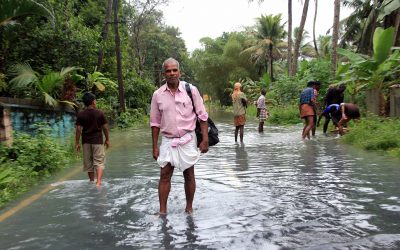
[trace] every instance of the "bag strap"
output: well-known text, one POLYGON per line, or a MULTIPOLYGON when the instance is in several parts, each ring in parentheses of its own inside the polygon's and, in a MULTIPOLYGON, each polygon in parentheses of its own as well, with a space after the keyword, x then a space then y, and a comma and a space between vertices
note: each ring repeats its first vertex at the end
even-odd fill
POLYGON ((196 115, 197 118, 197 114, 194 103, 192 93, 190 86, 190 84, 186 82, 185 85, 186 91, 192 102, 193 110, 196 115))

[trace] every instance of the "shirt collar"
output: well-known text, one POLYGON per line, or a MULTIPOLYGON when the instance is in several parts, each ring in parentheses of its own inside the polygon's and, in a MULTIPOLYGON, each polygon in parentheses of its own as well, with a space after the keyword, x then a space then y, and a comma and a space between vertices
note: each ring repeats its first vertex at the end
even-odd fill
MULTIPOLYGON (((185 83, 187 82, 183 81, 180 81, 179 84, 178 89, 181 93, 182 92, 186 91, 185 87, 185 83)), ((165 83, 165 87, 164 92, 166 91, 170 91, 170 89, 168 87, 167 83, 165 83)))

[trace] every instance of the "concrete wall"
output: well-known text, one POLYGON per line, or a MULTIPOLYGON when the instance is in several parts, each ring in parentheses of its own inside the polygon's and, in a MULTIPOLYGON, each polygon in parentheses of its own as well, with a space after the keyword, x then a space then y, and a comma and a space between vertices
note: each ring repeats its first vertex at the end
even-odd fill
POLYGON ((380 115, 380 93, 379 89, 368 89, 370 90, 366 90, 366 100, 365 100, 367 111, 368 111, 376 115, 380 115))
POLYGON ((8 141, 11 139, 12 131, 20 131, 32 134, 35 132, 38 125, 45 124, 51 127, 51 135, 60 138, 69 138, 75 130, 75 111, 70 109, 67 107, 59 107, 55 108, 47 106, 42 102, 34 100, 24 99, 8 98, 0 97, 0 140, 4 141, 8 141))
POLYGON ((397 84, 390 87, 390 116, 393 117, 400 117, 400 84, 397 84))

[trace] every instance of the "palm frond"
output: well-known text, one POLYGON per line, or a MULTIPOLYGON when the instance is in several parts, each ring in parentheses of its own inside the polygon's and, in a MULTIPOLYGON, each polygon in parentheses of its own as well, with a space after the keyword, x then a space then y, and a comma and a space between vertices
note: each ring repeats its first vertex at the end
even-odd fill
POLYGON ((46 92, 49 94, 51 94, 59 87, 63 84, 64 78, 60 73, 56 72, 51 72, 43 77, 39 83, 38 85, 41 91, 46 92))
POLYGON ((0 27, 8 24, 15 18, 27 15, 36 15, 43 16, 49 19, 53 24, 55 19, 53 13, 43 5, 35 1, 31 0, 0 0, 0 27))
POLYGON ((74 67, 70 67, 62 68, 60 72, 60 75, 63 77, 69 73, 73 71, 81 69, 82 68, 76 67, 72 66, 74 67))
POLYGON ((59 103, 57 103, 59 102, 47 93, 46 92, 42 92, 43 96, 44 94, 45 103, 53 107, 57 107, 59 103))
POLYGON ((34 84, 39 81, 38 77, 38 73, 33 70, 28 63, 21 63, 20 64, 16 64, 11 67, 10 72, 9 70, 10 75, 15 76, 9 83, 11 84, 11 88, 15 89, 19 89, 26 88, 30 85, 34 84))

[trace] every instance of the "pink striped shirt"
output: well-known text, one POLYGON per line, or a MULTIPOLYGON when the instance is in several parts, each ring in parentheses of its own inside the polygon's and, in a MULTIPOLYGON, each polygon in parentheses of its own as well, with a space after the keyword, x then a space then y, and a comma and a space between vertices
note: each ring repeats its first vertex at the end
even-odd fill
MULTIPOLYGON (((158 127, 163 135, 170 138, 181 137, 187 133, 194 130, 196 125, 196 115, 193 111, 193 107, 192 102, 186 91, 184 81, 181 81, 175 95, 170 91, 166 83, 154 92, 151 103, 150 118, 150 127, 158 127)), ((206 122, 208 118, 208 114, 205 109, 202 98, 198 90, 195 86, 191 85, 193 100, 199 119, 206 122)))

